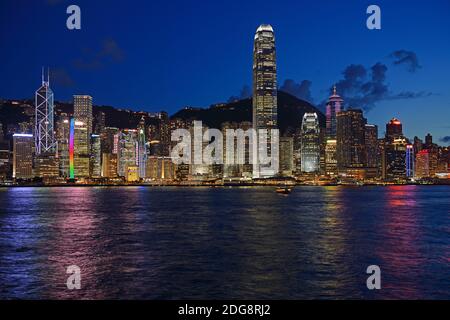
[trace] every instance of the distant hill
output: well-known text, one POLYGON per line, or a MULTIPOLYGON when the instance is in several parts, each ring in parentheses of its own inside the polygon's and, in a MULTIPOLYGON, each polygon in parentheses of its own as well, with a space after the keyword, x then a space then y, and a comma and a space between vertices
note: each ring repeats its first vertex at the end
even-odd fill
MULTIPOLYGON (((205 109, 199 108, 184 108, 171 116, 172 119, 177 118, 185 120, 200 120, 209 127, 214 128, 221 128, 222 123, 227 122, 235 122, 252 121, 252 98, 248 98, 230 103, 215 105, 205 109)), ((316 112, 319 117, 319 122, 321 127, 325 127, 325 115, 310 103, 295 97, 283 91, 278 91, 278 123, 282 134, 294 131, 300 127, 304 113, 309 112, 316 112)))
MULTIPOLYGON (((185 120, 201 120, 206 125, 212 128, 221 128, 222 123, 227 122, 235 122, 252 121, 252 99, 250 98, 229 103, 212 105, 210 108, 185 108, 180 110, 171 116, 170 119, 179 118, 185 120)), ((278 91, 278 120, 281 133, 293 132, 301 126, 302 118, 305 112, 316 112, 319 116, 319 120, 321 127, 325 127, 325 118, 324 114, 311 104, 282 91, 278 91)), ((154 122, 154 118, 150 117, 148 112, 139 112, 108 106, 93 106, 94 120, 97 113, 101 111, 105 113, 106 117, 106 125, 119 128, 136 128, 142 116, 145 116, 147 124, 154 122)), ((7 124, 17 124, 25 121, 29 121, 34 112, 34 101, 29 99, 24 99, 20 100, 0 100, 0 121, 4 126, 5 134, 7 124)), ((68 113, 70 116, 73 112, 73 103, 67 102, 55 102, 55 114, 68 113)))

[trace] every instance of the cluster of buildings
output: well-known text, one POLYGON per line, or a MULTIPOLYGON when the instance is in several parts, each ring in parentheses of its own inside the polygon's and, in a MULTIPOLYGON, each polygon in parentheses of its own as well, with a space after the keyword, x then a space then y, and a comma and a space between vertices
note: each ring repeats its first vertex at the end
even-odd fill
MULTIPOLYGON (((180 119, 170 119, 166 112, 145 115, 135 128, 118 128, 106 126, 106 116, 103 111, 93 112, 93 98, 88 95, 74 95, 73 100, 73 112, 55 114, 54 98, 49 79, 45 80, 43 74, 41 87, 36 91, 32 125, 24 125, 7 140, 0 122, 0 182, 6 184, 38 182, 53 184, 81 183, 88 184, 112 184, 133 183, 166 184, 277 183, 281 180, 309 184, 364 183, 407 183, 449 178, 450 151, 448 147, 441 147, 434 143, 431 135, 427 135, 424 141, 416 137, 411 140, 404 136, 401 122, 394 118, 387 123, 384 137, 380 138, 378 127, 368 123, 361 109, 346 108, 343 100, 338 94, 335 87, 326 105, 326 125, 320 126, 318 113, 305 113, 297 131, 279 138, 279 172, 271 173, 258 163, 232 164, 223 163, 207 164, 174 164, 170 156, 174 144, 171 140, 171 131, 182 128, 192 130, 192 121, 180 119)), ((254 40, 253 63, 253 122, 224 122, 221 129, 226 139, 227 129, 278 129, 277 74, 275 38, 271 25, 261 25, 256 32, 254 40)), ((245 159, 249 158, 247 145, 245 159)))

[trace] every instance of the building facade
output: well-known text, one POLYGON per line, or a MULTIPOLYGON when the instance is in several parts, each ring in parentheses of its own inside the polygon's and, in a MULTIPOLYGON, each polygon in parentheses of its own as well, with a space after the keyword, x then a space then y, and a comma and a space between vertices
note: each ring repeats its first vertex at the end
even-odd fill
POLYGON ((301 171, 305 173, 312 173, 319 172, 320 168, 320 137, 319 139, 320 131, 319 122, 317 113, 305 113, 303 117, 302 124, 301 139, 301 171))

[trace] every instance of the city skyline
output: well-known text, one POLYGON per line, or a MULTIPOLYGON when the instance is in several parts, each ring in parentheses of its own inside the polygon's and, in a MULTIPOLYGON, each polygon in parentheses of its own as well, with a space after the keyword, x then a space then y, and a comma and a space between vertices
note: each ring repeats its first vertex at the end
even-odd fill
MULTIPOLYGON (((236 4, 225 5, 209 4, 200 10, 203 17, 209 17, 208 12, 219 8, 229 12, 238 25, 232 29, 221 19, 211 24, 211 31, 202 30, 192 18, 197 14, 189 10, 184 17, 179 17, 179 9, 174 10, 173 26, 167 28, 160 18, 148 19, 144 25, 138 18, 134 23, 108 24, 101 12, 111 13, 110 18, 121 18, 116 9, 79 1, 84 16, 82 31, 72 33, 65 28, 65 2, 38 1, 26 7, 16 8, 14 3, 3 2, 4 13, 12 10, 30 18, 37 12, 54 17, 45 23, 36 25, 42 32, 46 31, 58 46, 56 52, 26 36, 36 29, 10 24, 1 35, 10 45, 1 53, 3 60, 11 61, 13 52, 26 60, 17 65, 18 59, 4 66, 6 77, 2 78, 0 97, 16 99, 29 96, 35 89, 35 72, 30 71, 49 65, 54 72, 55 100, 66 101, 76 92, 90 94, 101 104, 151 111, 164 109, 172 113, 185 105, 206 106, 238 95, 244 85, 251 86, 251 61, 249 57, 252 43, 246 35, 262 23, 272 23, 277 34, 279 88, 313 102, 324 110, 324 102, 328 97, 332 86, 336 84, 348 106, 364 109, 374 124, 382 128, 387 118, 396 117, 409 125, 405 129, 406 136, 424 136, 431 131, 438 141, 449 135, 446 121, 450 99, 445 74, 450 68, 446 57, 450 51, 449 45, 441 41, 449 28, 447 15, 448 2, 434 1, 429 8, 418 8, 417 4, 409 4, 380 2, 383 14, 383 26, 381 31, 371 31, 365 28, 365 8, 363 4, 336 4, 329 2, 321 6, 306 2, 294 3, 286 2, 284 7, 299 9, 281 13, 279 8, 269 13, 266 2, 252 13, 252 3, 241 4, 238 14, 236 4), (345 87, 355 85, 358 74, 366 74, 363 82, 374 89, 374 94, 347 97, 345 87), (33 44, 38 48, 32 59, 26 59, 25 52, 16 44, 19 39, 24 49, 33 44), (182 30, 180 23, 187 20, 193 24, 192 31, 187 34, 175 32, 182 30), (180 57, 174 48, 186 47, 187 59, 180 65, 180 57), (137 33, 146 38, 140 51, 136 52, 137 33), (210 33, 226 35, 221 41, 208 42, 210 33), (409 16, 412 23, 396 22, 397 15, 409 16), (434 112, 425 119, 419 115, 423 107, 434 112), (91 36, 89 30, 94 27, 93 20, 100 30, 91 36), (144 32, 158 27, 162 28, 160 34, 144 32), (243 13, 251 15, 245 22, 238 19, 243 13), (146 43, 158 44, 158 51, 149 51, 154 46, 146 43), (334 13, 338 10, 343 18, 338 20, 334 13), (215 70, 206 79, 205 70, 215 70), (342 24, 338 29, 332 26, 338 21, 342 24), (405 37, 406 30, 415 37, 405 37), (302 24, 292 23, 301 17, 302 24), (362 101, 361 105, 352 105, 354 101, 362 101), (308 12, 314 12, 314 17, 308 17, 308 12), (186 75, 191 74, 191 80, 187 82, 186 75), (439 14, 430 19, 431 12, 439 14), (379 75, 380 81, 371 81, 379 75), (331 54, 333 63, 326 58, 331 54), (220 32, 225 27, 229 32, 220 32), (283 13, 287 19, 280 19, 283 13), (421 19, 413 19, 420 14, 421 19), (143 72, 148 80, 144 81, 143 72)), ((151 18, 157 9, 184 8, 189 4, 168 6, 160 3, 148 4, 137 2, 134 8, 125 8, 142 17, 139 9, 151 7, 148 13, 151 18)), ((2 23, 6 23, 15 17, 2 18, 2 23)), ((127 13, 124 22, 130 22, 127 13)), ((242 96, 249 95, 242 89, 242 96)), ((448 144, 448 140, 439 143, 448 144)))

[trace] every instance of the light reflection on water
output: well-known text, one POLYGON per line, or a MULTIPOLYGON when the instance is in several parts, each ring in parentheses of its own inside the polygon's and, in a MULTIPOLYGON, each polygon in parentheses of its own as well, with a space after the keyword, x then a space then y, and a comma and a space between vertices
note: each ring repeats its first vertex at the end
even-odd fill
POLYGON ((151 188, 139 187, 117 188, 13 188, 0 190, 0 298, 98 299, 113 298, 173 299, 178 298, 228 299, 373 298, 450 298, 449 281, 450 232, 449 187, 392 186, 355 188, 331 187, 297 187, 289 197, 276 194, 272 188, 151 188), (380 265, 382 272, 382 291, 368 291, 365 286, 367 276, 364 271, 371 264, 380 265), (66 267, 75 264, 82 269, 82 291, 69 291, 66 287, 66 267))

